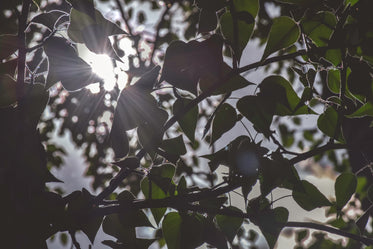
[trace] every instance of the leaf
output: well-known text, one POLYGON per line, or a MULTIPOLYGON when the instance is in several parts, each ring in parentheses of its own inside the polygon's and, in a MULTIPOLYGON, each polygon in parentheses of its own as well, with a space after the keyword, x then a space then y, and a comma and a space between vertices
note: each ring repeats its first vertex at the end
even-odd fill
POLYGON ((202 236, 203 228, 202 217, 197 215, 181 215, 175 212, 171 212, 166 215, 163 221, 162 225, 162 229, 163 233, 168 249, 191 249, 196 248, 203 243, 202 236))
POLYGON ((280 16, 282 17, 275 18, 272 25, 265 50, 261 60, 265 59, 271 54, 277 51, 288 47, 295 43, 298 39, 300 35, 300 31, 299 27, 295 21, 291 18, 284 16, 280 16))
MULTIPOLYGON (((129 227, 127 228, 140 227, 153 227, 143 210, 137 210, 133 209, 133 210, 129 209, 128 211, 122 212, 119 213, 119 221, 124 228, 129 227)), ((130 192, 126 190, 123 190, 117 197, 117 199, 122 207, 126 208, 127 203, 132 203, 132 202, 135 198, 135 196, 130 192)))
MULTIPOLYGON (((172 178, 175 172, 175 167, 170 164, 165 164, 158 167, 153 167, 149 174, 151 180, 150 182, 149 177, 145 178, 141 181, 141 189, 144 195, 148 199, 162 199, 169 196, 169 190, 172 183, 172 178), (151 189, 151 194, 150 192, 151 189)), ((159 223, 163 216, 166 211, 166 208, 152 208, 151 211, 157 224, 159 223)))
POLYGON ((93 0, 67 0, 72 6, 75 9, 81 12, 86 14, 90 17, 95 20, 95 12, 93 0))
MULTIPOLYGON (((206 74, 200 79, 199 84, 201 91, 203 92, 207 91, 210 87, 212 87, 221 80, 227 77, 229 73, 233 72, 232 71, 232 68, 224 62, 221 65, 219 74, 206 74)), ((250 82, 240 75, 235 75, 229 79, 222 85, 215 90, 212 94, 213 95, 225 94, 245 87, 251 85, 255 84, 251 82, 250 82)))
POLYGON ((354 112, 352 114, 346 115, 346 117, 351 118, 359 118, 368 116, 372 116, 373 118, 373 105, 370 101, 359 108, 354 112))
POLYGON ((316 14, 306 18, 302 19, 301 24, 303 32, 319 47, 326 46, 332 34, 337 23, 336 18, 334 14, 328 11, 321 11, 316 14))
POLYGON ((182 223, 182 219, 180 215, 176 212, 169 212, 165 217, 162 223, 162 228, 163 234, 167 244, 167 248, 170 249, 178 249, 182 248, 180 244, 182 235, 180 231, 181 229, 182 223))
POLYGON ((3 63, 0 63, 0 74, 1 76, 7 74, 12 77, 14 77, 16 68, 17 68, 17 59, 14 59, 7 61, 3 63))
POLYGON ((288 220, 289 213, 287 209, 283 207, 277 207, 277 208, 259 213, 255 218, 251 220, 255 225, 259 226, 259 227, 263 234, 268 244, 270 249, 274 248, 277 241, 280 233, 285 224, 288 220))
POLYGON ((101 81, 102 79, 92 72, 92 68, 82 59, 78 57, 77 53, 73 47, 69 45, 66 39, 58 37, 50 37, 44 44, 44 50, 48 57, 49 65, 49 72, 48 72, 46 88, 48 89, 57 82, 60 81, 65 89, 69 91, 75 91, 80 89, 90 84, 101 81))
POLYGON ((217 25, 217 18, 216 13, 217 12, 206 9, 202 9, 200 13, 199 20, 198 32, 200 33, 204 33, 212 31, 216 29, 217 25))
POLYGON ((131 169, 135 169, 139 167, 140 165, 140 160, 135 156, 131 157, 127 157, 121 160, 113 162, 111 163, 123 169, 124 168, 131 169))
POLYGON ((269 103, 261 98, 257 96, 246 96, 242 98, 237 102, 237 108, 243 116, 245 116, 249 121, 253 123, 255 129, 264 134, 267 138, 271 134, 270 127, 274 113, 274 111, 271 103, 269 103))
POLYGON ((212 74, 219 73, 222 62, 223 64, 222 49, 223 43, 222 38, 218 35, 212 35, 210 38, 202 42, 192 41, 187 43, 180 41, 175 41, 170 44, 166 51, 162 73, 160 80, 160 82, 165 81, 177 88, 188 91, 196 95, 197 93, 197 86, 199 78, 208 73, 212 74))
POLYGON ((32 18, 31 22, 34 23, 38 23, 43 25, 50 29, 52 32, 58 25, 59 24, 68 21, 68 13, 58 10, 51 10, 51 11, 39 14, 33 18, 32 18))
POLYGON ((225 0, 216 0, 212 1, 208 0, 196 0, 195 3, 196 4, 198 8, 205 9, 212 11, 216 11, 215 12, 225 7, 227 4, 225 0))
POLYGON ((162 149, 171 154, 178 155, 183 155, 187 152, 185 146, 185 145, 182 134, 177 137, 171 139, 163 140, 160 146, 162 149))
POLYGON ((211 140, 210 144, 212 144, 217 140, 226 132, 233 128, 236 123, 237 119, 237 115, 235 109, 230 105, 226 103, 224 103, 218 110, 215 115, 212 126, 212 131, 211 140))
POLYGON ((125 243, 126 247, 124 248, 135 248, 136 234, 136 232, 134 226, 133 228, 123 227, 122 223, 120 221, 119 214, 110 214, 105 217, 102 224, 103 231, 107 234, 112 236, 119 240, 120 242, 125 243))
POLYGON ((304 209, 308 211, 310 211, 316 208, 317 208, 325 206, 331 206, 331 204, 329 200, 312 184, 305 180, 300 180, 300 184, 296 185, 292 193, 294 199, 298 204, 300 206, 304 209))
POLYGON ((14 53, 18 50, 18 37, 15 35, 0 35, 0 61, 8 57, 14 53))
MULTIPOLYGON (((178 123, 180 127, 184 133, 189 139, 192 142, 194 142, 195 136, 195 131, 197 123, 198 117, 198 105, 195 105, 193 108, 186 113, 179 119, 178 118, 178 123)), ((193 100, 189 99, 183 98, 179 98, 174 102, 173 107, 173 115, 175 115, 178 113, 180 113, 183 108, 193 100)))
POLYGON ((320 115, 317 121, 317 125, 320 130, 325 134, 330 137, 338 139, 338 140, 343 141, 342 137, 341 136, 340 127, 336 127, 338 126, 338 114, 336 110, 332 107, 328 107, 324 112, 324 113, 320 115))
POLYGON ((123 34, 127 35, 127 33, 121 29, 115 24, 107 20, 103 16, 98 10, 94 10, 95 15, 94 18, 86 13, 84 13, 73 8, 70 14, 70 24, 68 28, 68 34, 71 40, 77 43, 85 43, 88 48, 93 52, 101 54, 101 53, 105 53, 116 60, 120 60, 112 46, 108 37, 109 36, 123 34))
POLYGON ((337 209, 341 210, 347 203, 350 199, 353 194, 355 193, 357 185, 357 180, 355 175, 351 173, 341 173, 337 178, 335 182, 335 186, 336 201, 337 209))
MULTIPOLYGON (((243 218, 239 217, 235 217, 222 215, 216 215, 216 221, 219 227, 225 235, 227 237, 228 241, 232 243, 233 240, 236 235, 238 230, 241 226, 243 222, 243 218)), ((230 206, 226 209, 231 210, 237 212, 242 212, 241 210, 233 206, 230 206)))
POLYGON ((250 38, 254 28, 254 24, 252 15, 248 12, 244 12, 251 17, 251 21, 248 22, 244 20, 237 19, 237 40, 235 45, 234 24, 233 18, 231 12, 225 12, 220 18, 220 28, 223 35, 226 40, 228 40, 234 50, 234 52, 237 56, 237 60, 240 61, 241 55, 247 44, 250 38))
MULTIPOLYGON (((73 200, 68 203, 68 213, 69 213, 74 216, 78 213, 84 211, 82 210, 87 210, 87 211, 93 208, 90 204, 93 198, 93 196, 86 190, 84 188, 82 192, 78 191, 79 195, 75 196, 73 200)), ((90 221, 83 222, 79 222, 78 226, 88 237, 90 239, 91 243, 93 243, 96 236, 97 232, 101 225, 102 221, 102 217, 95 217, 95 218, 88 220, 90 221)))
POLYGON ((158 108, 157 100, 149 93, 156 81, 160 67, 156 67, 146 73, 134 84, 128 87, 124 88, 120 94, 114 116, 113 127, 119 127, 118 130, 125 131, 133 129, 142 124, 147 123, 152 126, 155 130, 159 130, 163 125, 162 121, 165 121, 163 117, 164 115, 163 110, 158 108), (162 115, 162 120, 158 117, 162 115))
POLYGON ((16 88, 16 82, 13 78, 8 75, 0 75, 0 108, 6 107, 11 105, 15 103, 17 101, 16 88))
POLYGON ((268 77, 263 80, 259 86, 261 91, 258 95, 270 104, 274 105, 274 114, 282 116, 293 115, 310 114, 314 114, 314 112, 301 102, 301 100, 296 93, 291 85, 289 81, 282 77, 277 75, 273 75, 268 77))
POLYGON ((327 80, 327 85, 329 89, 332 93, 339 94, 341 85, 340 73, 339 70, 335 69, 335 70, 332 69, 328 71, 327 80))
POLYGON ((337 67, 342 61, 342 57, 341 50, 339 49, 328 49, 325 54, 325 59, 329 61, 335 66, 337 67))

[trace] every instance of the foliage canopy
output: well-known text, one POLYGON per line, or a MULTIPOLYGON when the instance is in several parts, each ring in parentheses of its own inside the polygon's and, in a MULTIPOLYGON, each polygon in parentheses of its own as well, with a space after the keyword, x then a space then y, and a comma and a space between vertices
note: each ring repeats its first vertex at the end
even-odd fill
MULTIPOLYGON (((308 230, 295 230, 296 248, 357 248, 364 245, 373 248, 372 218, 373 192, 373 133, 371 129, 373 113, 373 2, 369 0, 169 0, 162 1, 128 0, 64 0, 56 1, 34 0, 2 0, 0 12, 0 139, 0 192, 2 197, 1 216, 5 235, 1 242, 9 248, 47 248, 46 240, 58 232, 69 232, 74 247, 81 248, 75 236, 76 231, 85 232, 92 244, 100 227, 115 239, 101 242, 111 248, 147 248, 155 242, 170 249, 196 248, 205 243, 217 248, 254 247, 259 235, 246 224, 256 224, 270 248, 274 248, 283 227, 295 227, 316 230, 307 246, 303 243, 310 235, 308 230), (86 175, 94 177, 93 186, 96 196, 84 189, 68 193, 45 183, 61 181, 50 173, 50 169, 62 167, 66 151, 52 139, 54 132, 71 135, 74 145, 82 149, 88 165, 86 175), (300 168, 294 165, 306 159, 317 161, 327 160, 339 174, 335 181, 335 199, 328 198, 313 184, 300 176, 300 168), (277 206, 272 194, 276 189, 286 189, 292 196, 279 196, 275 198, 292 198, 305 211, 324 208, 329 218, 327 224, 288 220, 293 210, 277 206), (106 54, 113 66, 114 84, 109 91, 107 79, 93 71, 83 54, 84 49, 91 54, 106 54), (265 47, 259 62, 243 65, 249 55, 244 51, 250 41, 256 41, 265 47), (237 125, 242 124, 247 130, 217 150, 216 144, 237 125), (268 75, 259 83, 250 82, 250 73, 257 68, 264 68, 268 75), (242 209, 232 204, 230 197, 236 190, 240 191, 244 205, 242 209), (152 238, 140 238, 135 230, 140 227, 153 230, 152 238), (338 234, 348 238, 346 243, 329 239, 323 232, 338 234), (347 213, 355 207, 363 210, 353 217, 347 213), (207 144, 211 153, 200 155, 203 144, 207 144), (256 184, 261 192, 254 198, 252 194, 256 184), (314 124, 310 127, 303 124, 308 117, 314 124), (218 173, 225 168, 228 173, 221 178, 218 173), (92 84, 96 84, 98 91, 92 92, 92 84), (160 16, 154 25, 153 16, 160 16)), ((66 235, 62 234, 61 241, 66 243, 66 235)))

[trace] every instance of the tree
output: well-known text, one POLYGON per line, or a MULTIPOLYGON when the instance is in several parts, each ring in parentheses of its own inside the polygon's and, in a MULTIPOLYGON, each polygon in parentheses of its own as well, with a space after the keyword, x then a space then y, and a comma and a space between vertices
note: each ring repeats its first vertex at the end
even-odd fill
POLYGON ((69 231, 75 247, 80 248, 74 232, 81 230, 93 241, 100 226, 115 239, 101 242, 111 248, 147 248, 155 241, 170 248, 195 248, 205 243, 217 248, 238 248, 243 241, 255 241, 257 234, 252 230, 247 233, 243 224, 252 223, 259 227, 270 248, 274 247, 282 229, 286 227, 317 229, 307 247, 301 242, 309 235, 308 230, 297 230, 296 241, 298 248, 354 248, 373 245, 373 235, 367 224, 372 214, 373 195, 371 122, 373 115, 372 65, 373 3, 368 0, 277 0, 221 0, 111 1, 73 0, 52 2, 39 0, 6 0, 1 3, 0 49, 1 189, 2 244, 9 248, 47 248, 45 240, 59 231, 69 231), (89 165, 87 175, 95 176, 93 186, 100 193, 94 196, 85 189, 67 193, 45 187, 46 183, 60 181, 48 171, 61 165, 65 151, 52 141, 52 132, 57 130, 61 134, 71 132, 74 143, 85 150, 84 156, 89 165), (327 157, 339 174, 335 181, 335 199, 329 199, 313 184, 300 178, 294 165, 311 157, 315 162, 327 157), (128 64, 126 88, 122 89, 116 83, 112 91, 105 90, 105 80, 93 72, 91 66, 79 56, 78 49, 83 43, 92 53, 109 55, 114 66, 128 64), (284 207, 275 207, 270 193, 277 188, 288 189, 298 205, 308 211, 323 207, 330 218, 328 224, 288 221, 290 211, 284 207), (251 131, 228 142, 223 149, 215 150, 215 142, 242 120, 248 121, 258 136, 252 137, 251 131), (240 64, 247 42, 258 39, 265 48, 260 61, 246 65, 240 64), (161 16, 152 35, 133 28, 144 23, 149 13, 135 8, 133 2, 139 2, 161 16), (267 68, 269 76, 257 85, 254 93, 243 89, 254 84, 241 75, 262 67, 267 68), (103 4, 121 14, 118 22, 109 21, 95 6, 103 4), (231 205, 227 196, 237 189, 241 190, 245 211, 231 205), (153 239, 136 238, 136 227, 153 227, 156 231, 153 239), (316 117, 315 128, 307 129, 301 125, 303 115, 316 117), (349 239, 345 245, 324 237, 324 232, 341 235, 349 239), (360 206, 364 212, 355 220, 346 214, 350 207, 360 206), (133 54, 125 55, 120 42, 126 39, 132 41, 133 54), (200 157, 197 151, 204 140, 213 152, 200 157), (230 173, 217 183, 217 167, 228 167, 230 173), (255 183, 260 185, 260 195, 254 199, 249 195, 255 183), (235 102, 227 102, 236 90, 244 95, 235 102), (204 126, 203 139, 196 136, 196 124, 204 126), (86 87, 97 82, 101 90, 94 94, 86 87), (202 157, 208 160, 209 171, 201 171, 202 157), (280 14, 276 17, 270 15, 270 8, 279 8, 280 14), (196 179, 202 179, 209 183, 209 187, 201 187, 196 179), (275 143, 276 149, 268 149, 263 141, 275 143), (184 23, 176 25, 182 13, 184 23), (155 222, 148 221, 151 215, 155 222))

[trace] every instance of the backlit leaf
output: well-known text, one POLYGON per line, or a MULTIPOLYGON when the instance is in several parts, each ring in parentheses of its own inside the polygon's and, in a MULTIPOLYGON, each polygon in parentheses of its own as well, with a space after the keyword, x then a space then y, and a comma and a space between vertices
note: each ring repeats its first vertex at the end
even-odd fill
POLYGON ((70 45, 66 39, 58 37, 51 37, 44 43, 44 50, 48 57, 49 65, 49 70, 47 78, 47 83, 46 87, 47 89, 59 81, 60 81, 65 89, 69 91, 75 91, 80 89, 90 84, 101 81, 101 79, 97 75, 93 74, 92 69, 84 60, 80 58, 74 48, 70 45))
POLYGON ((300 34, 300 30, 298 24, 294 20, 290 18, 285 16, 280 16, 282 17, 274 18, 272 26, 269 35, 266 47, 263 55, 262 60, 266 59, 269 55, 277 51, 288 47, 295 43, 298 39, 300 34))
MULTIPOLYGON (((178 118, 178 123, 186 136, 188 137, 190 141, 194 142, 195 132, 198 116, 198 105, 195 105, 191 110, 186 113, 179 119, 178 118)), ((192 101, 191 99, 182 98, 178 98, 174 103, 173 108, 173 114, 179 113, 186 105, 192 101)))

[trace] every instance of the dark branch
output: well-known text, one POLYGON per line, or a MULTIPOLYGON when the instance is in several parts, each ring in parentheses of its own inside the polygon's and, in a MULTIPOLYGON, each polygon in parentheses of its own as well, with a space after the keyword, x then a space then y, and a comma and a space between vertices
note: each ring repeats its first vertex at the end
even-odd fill
POLYGON ((292 164, 294 164, 307 159, 324 152, 329 151, 327 150, 346 149, 348 145, 344 144, 340 144, 328 143, 320 147, 315 148, 307 152, 300 154, 297 156, 289 160, 291 161, 288 161, 292 164))

